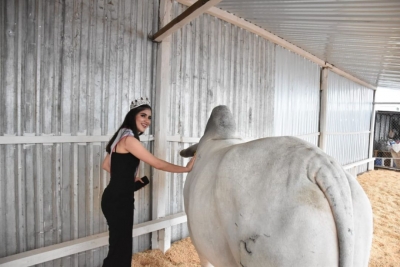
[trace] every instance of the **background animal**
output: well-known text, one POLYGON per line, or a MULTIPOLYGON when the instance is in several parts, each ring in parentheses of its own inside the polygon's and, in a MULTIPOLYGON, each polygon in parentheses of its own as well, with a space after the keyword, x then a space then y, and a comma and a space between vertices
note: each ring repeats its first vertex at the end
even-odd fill
POLYGON ((193 170, 188 174, 184 188, 184 200, 190 236, 200 258, 202 266, 226 267, 231 266, 264 266, 325 266, 367 266, 372 240, 372 210, 369 200, 357 180, 348 173, 332 158, 316 147, 297 138, 291 137, 274 137, 245 142, 236 133, 236 128, 232 113, 225 105, 214 108, 208 122, 203 136, 198 144, 181 151, 181 155, 185 157, 192 156, 197 150, 197 158, 193 170))

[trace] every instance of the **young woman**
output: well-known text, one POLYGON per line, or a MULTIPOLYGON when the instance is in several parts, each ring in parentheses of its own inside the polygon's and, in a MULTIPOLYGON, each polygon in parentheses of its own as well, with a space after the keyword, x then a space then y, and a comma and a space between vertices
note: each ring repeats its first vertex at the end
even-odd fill
POLYGON ((148 164, 157 169, 169 172, 180 173, 191 171, 193 166, 195 157, 193 157, 185 167, 172 164, 158 158, 154 156, 143 147, 139 140, 139 136, 148 128, 151 122, 151 113, 152 111, 148 100, 137 100, 131 103, 131 109, 127 114, 122 124, 106 146, 106 150, 108 153, 103 161, 102 168, 111 174, 110 182, 104 191, 101 204, 103 213, 107 221, 109 228, 109 252, 103 263, 103 267, 120 267, 131 266, 132 254, 133 205, 134 201, 133 194, 135 181, 140 181, 136 176, 139 162, 143 161, 148 164))

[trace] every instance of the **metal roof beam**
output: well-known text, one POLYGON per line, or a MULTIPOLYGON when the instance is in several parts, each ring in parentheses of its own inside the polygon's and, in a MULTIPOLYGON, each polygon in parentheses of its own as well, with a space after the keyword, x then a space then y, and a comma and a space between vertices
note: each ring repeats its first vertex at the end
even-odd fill
POLYGON ((196 18, 215 5, 223 0, 199 0, 194 3, 186 10, 178 16, 152 36, 152 40, 156 42, 161 42, 165 38, 178 30, 194 19, 196 18))

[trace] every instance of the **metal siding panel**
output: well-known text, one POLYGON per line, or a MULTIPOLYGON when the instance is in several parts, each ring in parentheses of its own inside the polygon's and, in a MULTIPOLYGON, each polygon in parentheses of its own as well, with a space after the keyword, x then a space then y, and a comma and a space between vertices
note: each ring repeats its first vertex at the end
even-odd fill
MULTIPOLYGON (((81 238, 90 235, 90 234, 86 226, 87 217, 89 212, 88 208, 89 204, 86 196, 90 194, 91 188, 88 188, 86 173, 87 159, 86 151, 87 147, 85 143, 80 144, 78 143, 75 147, 77 151, 75 155, 73 155, 77 157, 76 162, 76 175, 73 176, 76 178, 75 185, 77 190, 74 193, 76 207, 75 204, 73 208, 77 210, 73 213, 77 215, 77 226, 76 224, 77 232, 77 238, 81 238)), ((80 253, 78 257, 79 257, 79 266, 86 266, 86 253, 80 253)))
MULTIPOLYGON (((54 197, 55 189, 55 183, 54 174, 53 170, 55 166, 53 151, 53 145, 51 144, 40 145, 42 152, 42 164, 43 176, 41 184, 42 188, 43 200, 43 226, 44 246, 48 246, 57 243, 56 234, 57 229, 56 228, 56 218, 54 212, 56 208, 56 201, 54 197)), ((54 266, 52 262, 46 262, 43 266, 54 266)))
POLYGON ((25 190, 24 186, 25 184, 25 176, 23 170, 24 163, 23 160, 23 150, 22 145, 16 145, 17 151, 16 150, 17 156, 16 160, 17 172, 16 193, 17 197, 16 201, 17 205, 17 210, 16 208, 18 221, 17 227, 18 229, 18 251, 26 251, 26 217, 25 219, 26 212, 25 207, 26 209, 25 190))
POLYGON ((35 37, 36 33, 35 22, 35 1, 28 1, 27 4, 26 10, 22 9, 18 11, 24 14, 29 14, 21 22, 24 26, 20 28, 25 32, 22 33, 24 37, 23 43, 24 41, 23 51, 21 51, 22 57, 22 94, 22 102, 25 104, 21 107, 24 120, 22 130, 23 128, 23 132, 34 133, 35 131, 35 117, 32 115, 36 113, 35 97, 36 99, 35 70, 35 59, 36 55, 35 50, 36 41, 35 37))
MULTIPOLYGON (((158 28, 158 17, 154 15, 158 10, 158 1, 137 0, 93 1, 70 0, 62 2, 46 1, 3 1, 0 5, 0 34, 6 38, 1 38, 0 45, 1 62, 0 69, 0 138, 5 134, 32 136, 37 135, 102 135, 114 133, 128 110, 130 101, 135 97, 148 96, 154 101, 153 89, 156 45, 147 39, 148 34, 158 28)), ((107 227, 100 205, 101 195, 109 180, 109 176, 101 168, 106 143, 86 144, 66 144, 0 145, 1 153, 12 157, 0 157, 1 172, 0 197, 7 206, 1 205, 0 236, 1 242, 0 257, 106 231, 107 227), (2 177, 10 177, 7 181, 2 177)), ((99 266, 106 254, 108 246, 46 263, 39 266, 99 266)), ((151 186, 138 193, 136 204, 138 222, 151 220, 151 186)), ((141 251, 150 247, 150 234, 138 238, 133 251, 141 251)), ((142 174, 151 177, 151 168, 144 164, 142 174)), ((150 141, 146 146, 152 151, 152 146, 150 141)))
POLYGON ((41 22, 39 26, 41 30, 40 29, 39 33, 43 40, 41 55, 40 61, 41 69, 42 73, 47 75, 40 75, 40 89, 43 93, 42 100, 41 98, 40 103, 41 125, 41 132, 45 134, 52 134, 54 131, 53 127, 54 119, 54 115, 53 109, 54 105, 53 96, 56 92, 53 88, 54 85, 52 81, 54 78, 54 65, 56 62, 54 59, 54 54, 52 50, 54 38, 52 35, 54 34, 54 31, 50 29, 53 25, 50 25, 49 21, 54 21, 54 1, 53 3, 49 3, 42 6, 43 10, 43 17, 40 18, 41 22))
POLYGON ((90 56, 89 52, 92 44, 92 40, 90 38, 90 24, 89 22, 91 18, 89 8, 90 2, 86 1, 80 1, 76 3, 80 7, 75 13, 76 20, 80 21, 79 22, 79 28, 77 34, 76 40, 79 46, 79 84, 78 86, 79 90, 77 99, 78 103, 77 107, 78 113, 77 122, 76 120, 77 128, 77 132, 81 134, 87 134, 88 126, 90 127, 88 117, 89 111, 88 106, 89 108, 88 102, 90 102, 89 85, 89 72, 90 56))
MULTIPOLYGON (((330 71, 328 77, 328 98, 327 121, 328 140, 327 147, 327 153, 335 158, 343 165, 359 161, 368 158, 369 144, 369 133, 366 132, 370 130, 371 117, 373 105, 373 91, 346 79, 330 71)), ((358 170, 360 171, 365 169, 365 166, 360 166, 358 170)))
POLYGON ((92 22, 94 26, 92 30, 93 39, 94 39, 93 47, 94 47, 91 58, 92 85, 93 99, 92 105, 93 111, 92 115, 93 117, 93 129, 91 134, 96 135, 101 135, 106 133, 105 126, 103 122, 104 112, 106 112, 106 107, 103 102, 104 96, 104 77, 103 66, 105 65, 103 55, 103 49, 105 49, 103 34, 105 30, 104 23, 103 24, 104 16, 104 1, 98 0, 100 1, 96 1, 92 8, 93 22, 92 22))
POLYGON ((5 206, 5 226, 3 230, 5 233, 5 243, 6 251, 7 255, 14 254, 18 251, 18 245, 17 238, 18 234, 17 223, 17 212, 15 208, 16 201, 18 197, 16 194, 16 182, 15 184, 17 169, 14 160, 16 156, 15 150, 16 146, 14 145, 6 145, 4 150, 5 160, 5 177, 8 179, 5 179, 4 186, 5 201, 3 205, 5 206))
MULTIPOLYGON (((72 223, 71 216, 72 212, 71 201, 72 194, 70 190, 71 190, 72 184, 71 178, 72 176, 71 172, 72 162, 72 157, 71 153, 72 148, 72 144, 66 144, 61 144, 61 161, 60 165, 61 169, 60 201, 61 205, 61 215, 60 220, 62 221, 61 232, 61 242, 69 241, 73 239, 72 232, 72 223)), ((71 257, 66 257, 62 259, 62 264, 65 266, 71 266, 71 257)))
POLYGON ((4 39, 4 44, 2 48, 4 49, 4 58, 1 59, 4 65, 2 69, 3 78, 1 82, 3 90, 2 91, 4 103, 8 103, 7 105, 3 105, 2 109, 3 133, 12 135, 16 134, 17 129, 16 120, 16 111, 15 107, 17 103, 16 94, 17 93, 14 81, 15 81, 16 53, 16 26, 17 19, 15 15, 17 7, 16 7, 14 2, 8 2, 5 8, 4 25, 4 31, 2 35, 4 39))
MULTIPOLYGON (((71 157, 71 163, 70 161, 71 166, 70 179, 71 179, 70 183, 70 195, 71 193, 70 204, 71 212, 69 216, 71 224, 71 236, 73 240, 79 238, 79 209, 78 205, 79 197, 78 184, 79 172, 78 174, 79 168, 79 159, 78 157, 79 153, 78 148, 78 143, 72 144, 70 149, 71 157)), ((72 262, 74 266, 79 266, 80 253, 76 255, 72 256, 72 262)))
POLYGON ((72 164, 71 157, 71 144, 61 144, 61 183, 60 187, 61 207, 61 218, 59 218, 63 221, 62 228, 62 242, 72 240, 71 231, 71 226, 70 222, 71 220, 70 216, 71 212, 71 206, 70 204, 71 194, 69 190, 71 186, 71 181, 70 177, 71 177, 70 173, 72 164))
POLYGON ((43 156, 42 145, 35 145, 34 166, 34 179, 35 185, 34 183, 35 197, 35 212, 38 216, 35 216, 35 233, 36 245, 35 243, 36 248, 43 247, 45 242, 44 237, 45 239, 44 232, 44 217, 45 217, 43 205, 44 194, 43 191, 43 156))
MULTIPOLYGON (((135 208, 138 212, 138 223, 141 223, 149 221, 152 219, 151 206, 152 187, 153 186, 149 185, 140 190, 135 193, 135 208)), ((136 237, 138 240, 138 245, 135 249, 135 252, 147 250, 151 248, 151 233, 136 237)), ((151 177, 152 173, 152 167, 146 164, 141 163, 140 168, 140 177, 144 176, 151 177)), ((149 151, 153 151, 153 142, 143 142, 143 144, 149 151)))
POLYGON ((40 146, 42 156, 42 160, 37 164, 41 164, 42 172, 42 180, 40 183, 43 188, 40 189, 43 195, 43 228, 44 242, 44 246, 48 246, 54 244, 54 229, 55 223, 53 220, 53 207, 55 207, 55 203, 53 201, 53 192, 55 192, 54 176, 53 169, 54 164, 53 159, 53 149, 52 145, 47 145, 40 146))
MULTIPOLYGON (((289 135, 294 136, 317 133, 319 131, 320 93, 319 83, 320 75, 320 67, 316 64, 309 61, 281 47, 277 46, 276 50, 275 103, 275 136, 289 135)), ((318 145, 315 138, 304 138, 308 141, 312 141, 314 145, 318 145)))
MULTIPOLYGON (((126 34, 133 26, 133 18, 131 15, 133 11, 134 5, 136 1, 122 1, 119 5, 119 12, 121 15, 121 21, 119 27, 121 27, 119 32, 120 48, 121 52, 119 54, 120 58, 119 59, 121 66, 119 69, 119 77, 120 79, 118 91, 121 91, 119 100, 121 107, 128 106, 130 102, 129 100, 134 98, 130 95, 132 90, 130 89, 131 77, 129 70, 131 66, 131 53, 132 41, 133 35, 126 34)), ((119 118, 122 118, 124 114, 122 114, 123 110, 120 108, 119 118)))
MULTIPOLYGON (((266 136, 266 130, 272 133, 271 128, 254 121, 253 115, 259 113, 265 100, 270 101, 269 97, 273 91, 273 78, 268 72, 274 73, 272 70, 274 61, 274 45, 241 29, 210 16, 205 15, 196 19, 172 36, 172 51, 171 62, 172 68, 170 112, 170 135, 176 135, 200 137, 203 133, 209 114, 216 105, 224 104, 229 106, 234 114, 238 126, 238 130, 244 138, 251 137, 255 138, 266 136), (258 53, 266 56, 260 62, 258 53), (253 136, 259 132, 263 133, 259 136, 253 136), (260 90, 260 85, 265 86, 260 90), (260 69, 260 65, 265 67, 260 69)), ((175 3, 173 17, 185 9, 180 5, 175 3)))
MULTIPOLYGON (((226 105, 232 110, 240 133, 243 138, 259 138, 272 135, 273 131, 273 105, 275 46, 269 42, 237 27, 208 15, 203 15, 186 25, 180 30, 172 35, 171 60, 171 96, 169 106, 169 115, 170 119, 168 132, 173 136, 178 135, 186 137, 202 137, 209 115, 214 107, 222 104, 226 105)), ((183 211, 183 188, 186 175, 182 174, 167 174, 168 194, 168 201, 170 205, 166 207, 166 214, 171 214, 183 211)), ((184 165, 187 161, 179 157, 179 151, 190 144, 171 142, 168 146, 168 156, 167 160, 179 165, 184 165)), ((176 241, 188 235, 187 224, 172 227, 172 240, 176 241)), ((187 8, 179 4, 173 3, 173 17, 181 13, 187 8)))
POLYGON ((25 163, 23 168, 24 174, 26 178, 25 180, 26 184, 24 185, 26 206, 26 227, 25 231, 26 235, 26 250, 31 250, 36 248, 36 224, 34 223, 36 220, 35 218, 37 215, 35 211, 35 202, 36 204, 35 190, 31 190, 35 187, 35 177, 34 179, 35 174, 34 167, 35 151, 36 145, 24 145, 24 163, 25 163))
MULTIPOLYGON (((53 160, 53 166, 54 170, 53 177, 54 188, 53 195, 53 208, 54 234, 54 242, 58 243, 62 242, 62 231, 61 210, 61 184, 62 180, 61 167, 61 158, 62 148, 61 144, 53 144, 53 151, 54 155, 53 160)), ((53 261, 54 265, 52 266, 62 266, 62 259, 58 259, 53 261)))
MULTIPOLYGON (((118 97, 118 87, 117 80, 118 64, 119 64, 117 56, 118 52, 118 40, 117 35, 118 31, 117 16, 115 8, 114 4, 111 4, 113 2, 105 2, 105 6, 104 6, 106 13, 105 17, 106 29, 105 35, 106 45, 108 48, 105 52, 105 58, 107 63, 104 70, 106 71, 105 77, 106 87, 106 105, 108 110, 107 115, 108 115, 106 123, 107 127, 107 134, 112 134, 117 130, 120 123, 118 118, 117 120, 118 108, 116 100, 118 97)), ((119 5, 117 1, 115 5, 119 5)))
MULTIPOLYGON (((92 218, 92 233, 98 233, 105 232, 107 229, 100 229, 100 221, 104 220, 104 218, 101 209, 101 199, 102 193, 100 181, 101 165, 103 158, 103 153, 104 149, 101 143, 94 143, 90 145, 92 146, 90 158, 91 159, 93 168, 88 167, 91 174, 93 192, 91 197, 93 213, 92 218)), ((93 264, 90 266, 100 266, 103 260, 100 256, 100 248, 92 251, 93 264)))
MULTIPOLYGON (((3 230, 6 229, 6 216, 7 210, 5 205, 0 205, 0 229, 4 229, 0 232, 0 257, 4 257, 7 256, 7 246, 6 231, 3 230)), ((0 173, 1 177, 6 177, 6 159, 5 161, 6 155, 6 146, 2 145, 0 147, 0 173)), ((1 203, 6 203, 7 198, 6 197, 6 179, 0 179, 0 199, 1 203)))
MULTIPOLYGON (((1 39, 0 37, 0 62, 6 62, 7 58, 7 45, 4 37, 6 33, 6 24, 5 20, 6 16, 6 11, 7 3, 6 1, 2 1, 1 3, 0 1, 0 33, 2 37, 1 39)), ((5 103, 6 99, 5 90, 5 83, 6 69, 4 64, 0 64, 0 103, 5 103)), ((0 135, 4 135, 5 131, 5 105, 0 105, 0 135)), ((2 255, 1 248, 0 246, 0 256, 2 255)))

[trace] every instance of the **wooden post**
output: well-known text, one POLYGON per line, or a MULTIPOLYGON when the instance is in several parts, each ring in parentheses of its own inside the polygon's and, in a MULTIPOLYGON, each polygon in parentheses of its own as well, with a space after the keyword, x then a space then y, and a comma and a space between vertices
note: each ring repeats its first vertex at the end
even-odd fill
POLYGON ((321 68, 320 85, 321 94, 320 101, 320 116, 319 121, 320 119, 319 128, 320 133, 319 138, 319 148, 321 148, 325 153, 326 151, 326 141, 327 135, 326 137, 327 127, 327 88, 328 72, 328 68, 321 68))
MULTIPOLYGON (((171 37, 167 37, 158 46, 157 62, 156 97, 156 104, 154 109, 155 119, 155 141, 154 152, 155 156, 162 159, 166 159, 167 153, 167 133, 168 105, 170 98, 170 69, 171 37)), ((152 216, 153 220, 164 217, 166 212, 166 173, 158 170, 154 170, 153 183, 153 199, 152 203, 153 207, 153 212, 152 216)), ((171 230, 169 226, 165 230, 161 230, 152 233, 152 249, 159 249, 164 252, 169 249, 171 242, 171 230)), ((171 0, 161 0, 159 13, 160 23, 160 27, 162 27, 170 22, 171 18, 171 14, 172 4, 171 0)))

